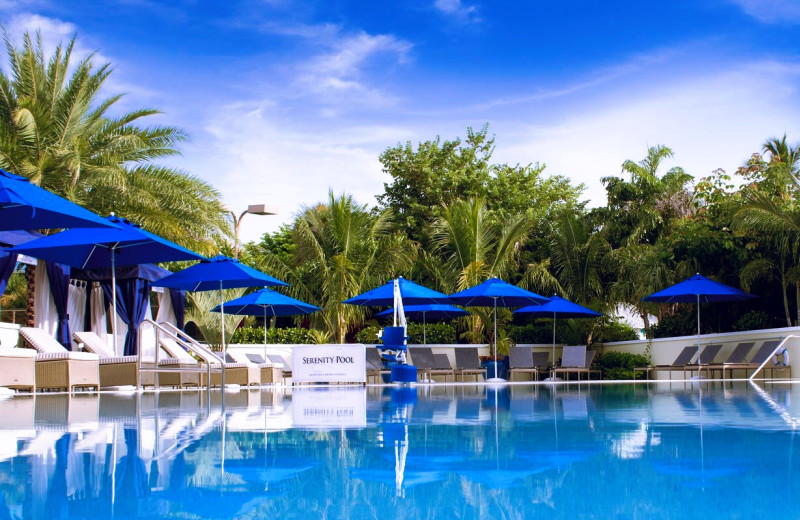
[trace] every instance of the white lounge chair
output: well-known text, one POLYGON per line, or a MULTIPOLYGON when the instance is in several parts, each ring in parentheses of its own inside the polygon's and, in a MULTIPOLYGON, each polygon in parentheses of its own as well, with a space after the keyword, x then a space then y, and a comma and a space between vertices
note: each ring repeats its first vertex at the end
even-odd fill
POLYGON ((259 368, 260 372, 260 378, 261 384, 272 384, 280 382, 282 377, 282 368, 271 362, 264 359, 261 355, 232 350, 229 353, 236 362, 255 366, 259 368))
POLYGON ((68 351, 50 335, 43 330, 35 328, 24 327, 20 329, 20 335, 24 341, 38 352, 35 365, 36 371, 36 389, 65 389, 70 392, 77 388, 90 388, 99 389, 100 385, 99 374, 99 357, 93 353, 68 351))
MULTIPOLYGON (((191 347, 211 365, 211 386, 222 386, 222 371, 225 370, 225 384, 237 384, 243 386, 255 385, 260 387, 260 369, 256 366, 243 363, 237 363, 232 359, 224 361, 215 354, 205 347, 195 342, 191 347)), ((171 355, 184 363, 196 365, 200 363, 173 338, 159 338, 159 345, 171 355)), ((208 382, 206 372, 200 371, 200 386, 207 386, 208 382)))
POLYGON ((35 365, 36 351, 29 349, 9 347, 0 348, 0 387, 4 387, 16 390, 27 390, 31 392, 35 391, 36 372, 35 365))

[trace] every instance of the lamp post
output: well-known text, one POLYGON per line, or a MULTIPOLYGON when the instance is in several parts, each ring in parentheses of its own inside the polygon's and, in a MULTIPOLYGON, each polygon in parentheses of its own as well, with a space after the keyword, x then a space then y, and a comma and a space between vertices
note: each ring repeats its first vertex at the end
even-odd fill
POLYGON ((246 214, 265 215, 276 215, 277 213, 276 209, 265 204, 258 204, 254 205, 251 205, 237 217, 236 212, 230 211, 233 220, 234 228, 234 258, 239 259, 239 230, 241 221, 246 214))

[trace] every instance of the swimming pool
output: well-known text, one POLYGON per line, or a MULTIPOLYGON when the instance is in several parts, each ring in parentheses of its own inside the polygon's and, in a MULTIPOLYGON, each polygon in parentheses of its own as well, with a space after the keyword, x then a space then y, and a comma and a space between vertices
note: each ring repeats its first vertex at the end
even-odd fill
POLYGON ((401 390, 375 387, 245 391, 236 393, 164 392, 157 394, 14 397, 0 402, 0 518, 331 518, 368 519, 399 518, 754 518, 758 517, 797 518, 800 481, 794 431, 800 398, 791 384, 756 387, 708 382, 622 385, 510 385, 502 387, 433 385, 401 390))

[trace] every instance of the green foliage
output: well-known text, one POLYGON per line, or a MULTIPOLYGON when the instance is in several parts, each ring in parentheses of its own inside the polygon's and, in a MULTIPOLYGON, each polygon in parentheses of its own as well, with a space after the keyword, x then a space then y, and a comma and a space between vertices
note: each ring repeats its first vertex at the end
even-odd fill
POLYGON ((736 321, 732 327, 734 331, 745 331, 767 329, 772 328, 777 326, 775 318, 772 318, 765 312, 757 310, 752 310, 744 314, 736 321))
MULTIPOLYGON (((681 305, 673 315, 664 315, 657 324, 651 327, 651 333, 653 338, 659 338, 697 335, 697 329, 696 314, 689 305, 681 305)), ((701 329, 703 333, 712 333, 705 320, 701 322, 701 329)))
MULTIPOLYGON (((220 314, 210 311, 221 302, 218 291, 199 291, 187 293, 187 303, 185 321, 193 323, 205 341, 214 348, 219 348, 222 344, 222 319, 220 314)), ((225 314, 225 343, 229 344, 236 329, 243 319, 243 316, 225 314)), ((228 289, 223 292, 223 301, 228 301, 243 295, 245 289, 228 289)))
MULTIPOLYGON (((325 334, 320 335, 320 331, 312 329, 296 328, 269 328, 267 331, 267 344, 318 344, 320 339, 325 339, 325 334)), ((264 327, 241 327, 234 332, 231 343, 238 344, 263 344, 264 340, 264 327)))
POLYGON ((649 358, 643 355, 610 351, 600 353, 597 355, 594 362, 597 367, 601 369, 604 380, 628 380, 633 379, 633 367, 647 366, 650 362, 649 358))
MULTIPOLYGON (((455 344, 457 339, 455 327, 447 323, 430 323, 426 325, 425 334, 427 344, 455 344)), ((356 342, 367 344, 374 344, 381 343, 377 336, 382 327, 375 325, 370 325, 359 331, 355 336, 356 342)), ((414 322, 408 323, 407 330, 409 337, 408 344, 424 344, 423 329, 423 324, 414 322)))
POLYGON ((604 321, 594 337, 594 342, 599 343, 605 343, 621 341, 630 341, 639 339, 639 335, 637 331, 627 323, 617 319, 604 321))

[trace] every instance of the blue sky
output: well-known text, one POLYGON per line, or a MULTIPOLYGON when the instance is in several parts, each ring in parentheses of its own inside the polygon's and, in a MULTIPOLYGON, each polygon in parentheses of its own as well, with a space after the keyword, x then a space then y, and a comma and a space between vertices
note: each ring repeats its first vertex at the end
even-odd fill
POLYGON ((153 123, 179 125, 193 136, 174 164, 215 184, 232 210, 240 211, 250 203, 270 203, 281 211, 277 217, 247 217, 241 231, 247 241, 290 220, 301 207, 323 200, 329 188, 353 193, 360 202, 372 204, 388 177, 381 172, 378 154, 399 142, 465 136, 467 126, 478 127, 487 122, 497 139, 496 162, 547 164, 549 174, 561 174, 586 185, 585 197, 593 206, 605 203, 600 177, 618 174, 623 160, 643 158, 648 146, 663 144, 674 148, 675 163, 699 178, 720 167, 732 172, 770 136, 788 133, 790 142, 800 143, 800 0, 546 1, 411 0, 400 2, 260 0, 188 1, 121 0, 66 2, 0 0, 0 20, 15 39, 25 30, 41 29, 48 46, 78 34, 78 53, 98 52, 98 61, 109 60, 116 66, 108 86, 109 93, 126 92, 125 108, 154 106, 166 112, 153 123))

